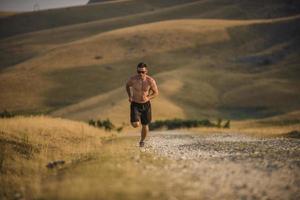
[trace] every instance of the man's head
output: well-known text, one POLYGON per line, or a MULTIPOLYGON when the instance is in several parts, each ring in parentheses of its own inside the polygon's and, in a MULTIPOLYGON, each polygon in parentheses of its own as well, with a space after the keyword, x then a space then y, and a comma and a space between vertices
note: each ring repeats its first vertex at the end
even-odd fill
POLYGON ((137 66, 137 71, 138 75, 142 78, 145 77, 148 71, 147 69, 147 65, 146 64, 141 62, 141 64, 140 62, 137 66))

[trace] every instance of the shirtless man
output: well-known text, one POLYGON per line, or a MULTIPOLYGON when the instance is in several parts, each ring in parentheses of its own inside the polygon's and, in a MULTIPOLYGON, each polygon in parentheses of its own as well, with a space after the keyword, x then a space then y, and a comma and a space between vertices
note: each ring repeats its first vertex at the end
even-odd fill
POLYGON ((141 136, 140 144, 139 142, 140 147, 144 147, 144 141, 146 137, 149 130, 148 125, 151 121, 152 116, 151 113, 151 107, 150 100, 158 95, 158 89, 155 80, 151 77, 147 75, 147 65, 144 63, 139 63, 137 66, 137 74, 131 77, 128 81, 126 85, 126 89, 129 99, 130 104, 131 102, 130 109, 131 110, 130 117, 131 125, 135 128, 139 127, 141 122, 142 125, 141 136))

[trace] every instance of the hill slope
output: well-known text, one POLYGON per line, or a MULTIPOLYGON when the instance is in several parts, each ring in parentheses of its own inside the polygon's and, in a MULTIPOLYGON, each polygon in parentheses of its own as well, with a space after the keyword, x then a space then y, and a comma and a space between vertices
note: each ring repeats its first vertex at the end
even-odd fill
POLYGON ((13 199, 18 193, 28 197, 34 194, 38 196, 42 194, 41 185, 47 185, 46 181, 41 181, 50 172, 49 169, 57 167, 58 169, 62 165, 67 168, 92 158, 97 153, 102 145, 102 139, 108 136, 104 131, 94 128, 83 122, 76 122, 65 119, 61 119, 42 116, 34 116, 29 117, 17 117, 6 119, 0 119, 0 156, 1 184, 0 193, 1 199, 13 199), (60 165, 49 165, 55 161, 60 161, 60 165))
POLYGON ((47 29, 69 25, 89 22, 91 21, 108 19, 116 17, 120 17, 140 13, 149 12, 157 9, 161 9, 165 7, 174 6, 184 3, 195 1, 196 0, 186 0, 182 1, 178 0, 173 1, 133 0, 127 1, 116 1, 106 2, 99 4, 80 6, 76 6, 64 8, 44 10, 43 11, 27 12, 16 15, 2 19, 0 17, 0 38, 3 38, 19 34, 21 34, 47 29))
POLYGON ((44 11, 37 13, 24 13, 29 16, 18 15, 13 18, 8 18, 4 20, 0 20, 0 25, 1 33, 10 36, 17 34, 20 35, 1 40, 0 49, 0 68, 8 67, 24 61, 62 44, 94 35, 104 32, 126 27, 142 24, 167 20, 193 18, 242 19, 270 18, 275 17, 288 16, 299 13, 300 4, 296 1, 287 2, 282 0, 258 2, 240 1, 233 0, 227 1, 214 0, 210 1, 191 0, 165 1, 156 0, 154 1, 144 0, 142 1, 117 1, 90 5, 86 7, 76 7, 68 8, 68 12, 63 9, 44 11), (39 31, 27 34, 22 34, 30 31, 39 31), (103 9, 106 12, 98 12, 103 9))
MULTIPOLYGON (((162 93, 153 106, 158 111, 154 118, 169 118, 173 116, 190 118, 209 117, 220 117, 241 119, 246 118, 258 118, 288 112, 299 109, 299 81, 297 77, 299 58, 299 16, 265 20, 230 20, 198 19, 179 19, 188 16, 210 16, 217 13, 225 18, 237 14, 244 1, 225 8, 221 6, 211 10, 213 1, 197 1, 144 13, 52 29, 18 36, 2 40, 1 48, 5 49, 0 55, 10 62, 10 57, 17 57, 16 65, 2 70, 0 76, 1 83, 0 88, 1 109, 7 109, 18 112, 51 112, 55 116, 62 116, 79 120, 86 120, 93 117, 109 117, 120 123, 128 121, 128 106, 124 85, 128 77, 134 73, 136 64, 142 60, 150 65, 150 75, 156 78, 162 93), (197 5, 207 12, 195 14, 197 5), (10 54, 10 49, 21 54, 10 54), (235 7, 239 9, 227 9, 235 7)), ((242 18, 248 12, 243 12, 242 18)))
POLYGON ((123 86, 130 74, 134 72, 134 67, 140 59, 150 64, 150 72, 157 80, 161 89, 161 95, 156 102, 157 118, 167 118, 172 116, 189 117, 214 117, 219 116, 232 118, 261 117, 298 109, 300 97, 298 93, 299 83, 295 75, 298 71, 297 66, 299 55, 299 17, 293 17, 279 20, 243 21, 221 20, 179 20, 162 22, 121 29, 101 34, 85 39, 70 43, 38 57, 6 70, 0 77, 2 82, 1 95, 3 108, 7 107, 23 109, 57 109, 75 103, 74 106, 54 112, 54 116, 62 116, 80 120, 86 120, 92 117, 109 117, 121 122, 126 121, 128 112, 126 96, 123 86), (167 108, 172 110, 169 115, 164 114, 167 108), (16 85, 22 86, 19 90, 11 87, 16 85), (33 87, 38 84, 42 87, 33 87), (284 103, 289 99, 289 104, 284 103))

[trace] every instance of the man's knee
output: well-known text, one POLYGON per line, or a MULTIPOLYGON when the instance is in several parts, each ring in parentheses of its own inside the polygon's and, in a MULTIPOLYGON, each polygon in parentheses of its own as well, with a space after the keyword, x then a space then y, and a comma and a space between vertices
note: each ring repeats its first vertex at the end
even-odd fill
POLYGON ((140 123, 138 122, 132 122, 131 125, 135 128, 139 127, 140 125, 140 123))
POLYGON ((148 124, 142 124, 142 128, 147 129, 148 129, 148 124))

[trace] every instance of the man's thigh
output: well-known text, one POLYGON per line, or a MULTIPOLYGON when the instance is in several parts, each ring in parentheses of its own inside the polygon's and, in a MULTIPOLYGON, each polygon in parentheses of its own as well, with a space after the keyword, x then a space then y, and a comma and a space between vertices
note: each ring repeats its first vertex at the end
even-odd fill
POLYGON ((150 102, 149 104, 145 110, 141 113, 141 121, 142 125, 147 125, 151 122, 152 118, 152 114, 150 102))
POLYGON ((130 115, 130 119, 131 123, 135 122, 139 122, 141 117, 141 114, 138 108, 132 103, 130 107, 131 108, 130 111, 131 109, 130 115))

